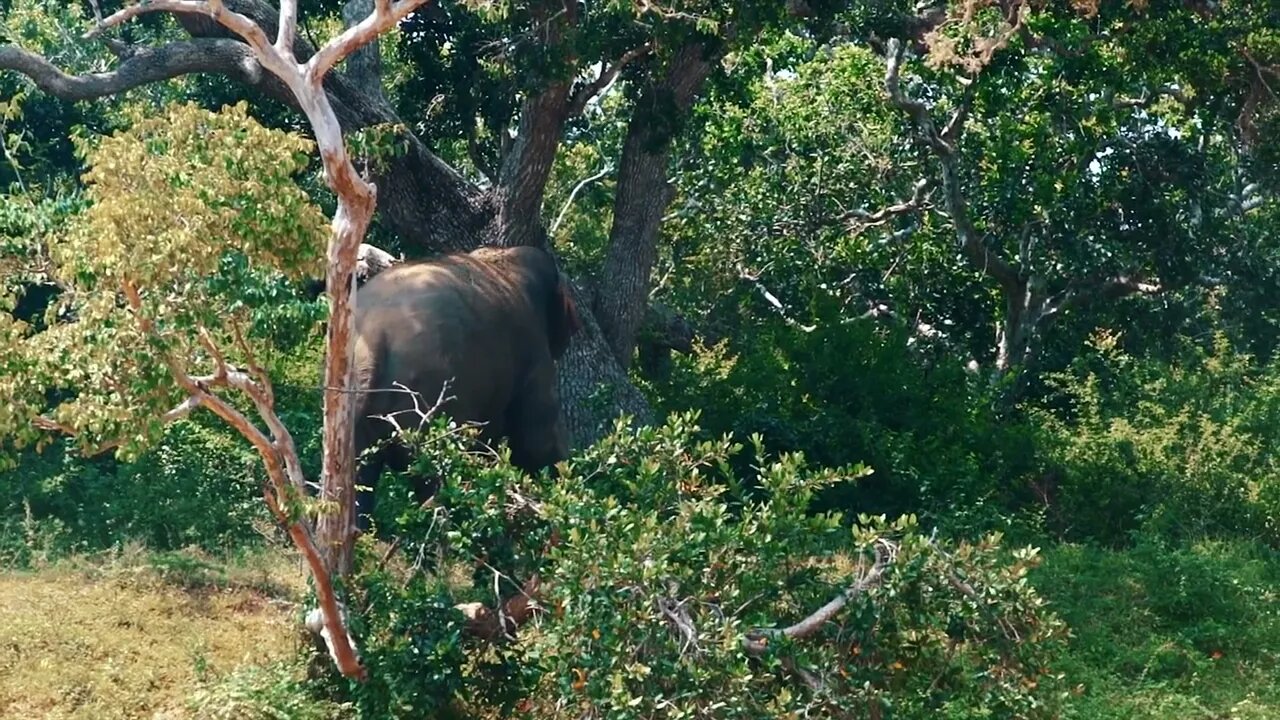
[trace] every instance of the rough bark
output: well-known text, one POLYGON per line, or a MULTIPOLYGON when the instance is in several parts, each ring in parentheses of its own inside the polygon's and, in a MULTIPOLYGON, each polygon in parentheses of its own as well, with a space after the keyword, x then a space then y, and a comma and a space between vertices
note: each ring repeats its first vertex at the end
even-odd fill
MULTIPOLYGON (((584 325, 559 363, 559 389, 564 409, 564 416, 572 447, 582 447, 591 444, 612 430, 612 424, 619 415, 629 415, 634 423, 653 424, 655 416, 647 401, 630 380, 626 372, 612 355, 594 315, 588 312, 580 314, 584 325)), ((583 307, 584 290, 571 283, 575 303, 583 307)))
POLYGON ((715 60, 701 42, 692 40, 673 55, 661 77, 644 89, 630 121, 622 152, 610 239, 601 277, 608 280, 602 284, 595 303, 597 317, 610 351, 624 370, 630 366, 638 330, 645 317, 653 267, 656 260, 658 233, 663 215, 675 195, 667 176, 674 133, 688 113, 712 70, 715 60))
MULTIPOLYGON (((503 160, 494 192, 497 206, 496 229, 492 234, 494 243, 503 246, 533 245, 543 247, 547 245, 541 214, 546 183, 556 156, 569 112, 571 80, 566 78, 551 78, 542 90, 522 102, 517 134, 503 160)), ((577 3, 571 0, 562 4, 557 2, 535 8, 545 44, 554 52, 561 52, 562 37, 566 28, 574 24, 577 18, 577 3)))

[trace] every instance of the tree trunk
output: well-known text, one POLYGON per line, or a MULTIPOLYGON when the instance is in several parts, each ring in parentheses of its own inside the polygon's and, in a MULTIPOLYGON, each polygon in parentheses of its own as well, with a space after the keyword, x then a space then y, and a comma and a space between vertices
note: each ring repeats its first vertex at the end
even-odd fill
MULTIPOLYGON (((497 200, 496 228, 491 234, 491 242, 506 247, 525 245, 547 248, 548 242, 541 217, 546 184, 558 150, 569 111, 571 78, 551 78, 542 90, 522 103, 517 133, 513 143, 503 160, 494 194, 497 200)), ((545 24, 545 44, 550 52, 562 52, 562 39, 565 29, 574 25, 577 18, 576 0, 564 0, 558 13, 555 6, 560 0, 534 6, 535 16, 540 24, 545 24)))
POLYGON ((607 344, 614 357, 624 370, 630 366, 638 330, 646 314, 652 271, 657 255, 658 233, 663 215, 676 192, 667 179, 673 138, 711 72, 714 60, 701 42, 694 40, 677 50, 659 81, 645 88, 630 121, 623 149, 609 245, 602 273, 605 279, 595 300, 595 309, 607 344))
MULTIPOLYGON (((559 390, 571 447, 578 448, 590 445, 612 430, 614 420, 621 415, 629 415, 636 424, 652 424, 656 417, 647 400, 630 380, 626 371, 612 353, 594 316, 589 312, 582 312, 583 328, 574 339, 559 364, 559 390)), ((574 283, 573 288, 574 301, 581 307, 586 307, 584 300, 588 295, 574 283)))

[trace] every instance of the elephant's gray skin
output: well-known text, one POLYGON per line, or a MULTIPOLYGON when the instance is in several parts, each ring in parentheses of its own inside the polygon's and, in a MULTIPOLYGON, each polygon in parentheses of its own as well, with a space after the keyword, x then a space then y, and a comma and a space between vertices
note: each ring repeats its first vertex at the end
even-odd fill
MULTIPOLYGON (((411 460, 403 447, 391 442, 365 459, 359 454, 392 434, 393 426, 376 416, 414 408, 413 396, 395 391, 397 382, 419 394, 423 409, 433 406, 447 380, 450 399, 440 410, 456 421, 486 423, 480 438, 490 443, 507 438, 513 464, 533 474, 567 457, 568 443, 560 406, 555 365, 581 326, 573 301, 551 255, 536 247, 481 249, 393 267, 378 274, 358 290, 354 324, 357 397, 354 422, 359 484, 373 489, 385 465, 403 472, 411 460)), ((374 499, 372 489, 357 492, 357 526, 367 530, 374 499)), ((402 426, 417 424, 413 412, 396 415, 402 426)))

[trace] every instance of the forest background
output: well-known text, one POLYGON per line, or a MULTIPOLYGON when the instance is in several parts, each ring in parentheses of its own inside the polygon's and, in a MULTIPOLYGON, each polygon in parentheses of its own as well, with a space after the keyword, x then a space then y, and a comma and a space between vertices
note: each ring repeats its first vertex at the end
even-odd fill
MULTIPOLYGON (((434 506, 414 507, 403 483, 385 482, 378 512, 384 540, 362 539, 343 592, 369 679, 341 679, 309 645, 280 631, 276 656, 244 662, 264 639, 225 630, 282 615, 298 626, 310 592, 262 495, 265 475, 255 450, 210 412, 159 422, 178 395, 105 278, 139 277, 153 284, 165 350, 207 359, 197 329, 224 327, 235 361, 261 367, 309 478, 320 477, 326 295, 316 293, 333 199, 299 108, 238 38, 196 14, 151 12, 91 39, 81 36, 122 6, 4 0, 0 36, 0 282, 0 429, 8 462, 0 486, 0 604, 14 628, 0 650, 0 712, 20 716, 373 717, 893 717, 1267 718, 1280 712, 1277 440, 1280 436, 1280 3, 1199 0, 711 3, 430 3, 339 67, 324 84, 357 165, 379 188, 369 243, 410 259, 487 244, 548 246, 571 278, 586 326, 559 369, 575 452, 558 477, 522 478, 497 456, 477 455, 440 419, 419 435, 419 469, 446 480, 434 506), (91 599, 105 585, 129 590, 117 618, 91 599), (475 609, 507 609, 518 621, 483 633, 475 609), (175 601, 181 623, 151 621, 175 601), (63 615, 42 618, 36 596, 63 615)), ((374 8, 373 2, 300 2, 295 54, 303 58, 374 8)), ((225 3, 274 34, 278 9, 255 0, 225 3)))

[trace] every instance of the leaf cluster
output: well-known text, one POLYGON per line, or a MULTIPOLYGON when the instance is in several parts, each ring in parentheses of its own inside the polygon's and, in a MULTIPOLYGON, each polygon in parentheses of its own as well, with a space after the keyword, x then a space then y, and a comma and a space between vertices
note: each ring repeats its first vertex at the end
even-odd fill
POLYGON ((774 717, 807 712, 842 718, 889 711, 900 717, 1053 716, 1060 680, 1047 661, 1065 630, 1025 580, 1038 558, 1034 548, 1005 549, 998 534, 974 543, 948 543, 922 532, 915 518, 860 517, 851 525, 837 513, 812 512, 819 490, 864 476, 866 469, 812 470, 799 454, 766 459, 758 437, 750 442, 759 461, 746 473, 735 472, 729 458, 743 448, 728 438, 703 440, 694 415, 674 416, 661 427, 633 431, 621 423, 610 436, 563 464, 556 479, 524 480, 489 455, 466 451, 467 440, 440 421, 417 435, 432 459, 419 467, 442 482, 440 494, 424 508, 408 503, 406 484, 383 490, 397 509, 383 516, 403 555, 366 549, 353 585, 366 614, 357 629, 376 668, 374 685, 354 690, 363 713, 427 712, 445 702, 477 712, 500 704, 542 717, 561 717, 567 707, 587 717, 774 717), (540 580, 533 594, 541 610, 515 632, 515 640, 478 648, 463 632, 451 602, 480 601, 491 607, 518 597, 535 571, 540 580), (747 633, 797 622, 856 583, 872 564, 872 547, 889 539, 897 550, 879 583, 849 599, 847 606, 806 638, 769 637, 763 653, 747 651, 747 633))
POLYGON ((124 438, 126 450, 136 450, 157 436, 160 415, 183 399, 174 388, 174 372, 198 374, 212 370, 211 347, 246 361, 244 339, 256 331, 276 329, 281 321, 306 324, 317 319, 307 311, 272 314, 285 281, 318 274, 326 230, 326 220, 296 183, 294 175, 306 166, 311 143, 301 137, 265 128, 249 118, 244 103, 216 113, 177 103, 155 117, 135 109, 131 127, 99 140, 76 139, 88 165, 84 208, 32 244, 39 250, 30 256, 48 264, 48 278, 64 291, 45 316, 47 328, 40 331, 9 314, 0 315, 3 352, 0 370, 0 434, 21 446, 40 437, 31 420, 49 410, 47 420, 75 433, 84 449, 124 438))

